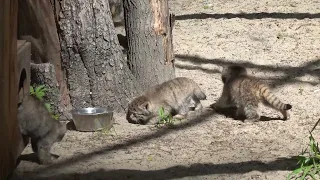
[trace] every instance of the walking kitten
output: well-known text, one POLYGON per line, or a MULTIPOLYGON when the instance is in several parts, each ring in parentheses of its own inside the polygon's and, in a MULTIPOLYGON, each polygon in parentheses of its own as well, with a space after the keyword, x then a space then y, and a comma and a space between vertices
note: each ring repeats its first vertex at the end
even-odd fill
POLYGON ((53 119, 51 115, 47 110, 42 102, 35 97, 31 95, 24 97, 22 104, 18 108, 18 119, 20 130, 23 135, 31 138, 31 144, 33 151, 37 154, 40 164, 50 164, 52 161, 50 151, 53 144, 62 140, 67 130, 65 124, 53 119))
POLYGON ((215 104, 211 105, 212 108, 218 110, 230 107, 237 107, 236 117, 245 116, 247 120, 253 121, 257 121, 261 118, 257 111, 259 103, 261 103, 265 105, 281 112, 283 116, 283 120, 288 120, 288 115, 287 111, 293 107, 289 104, 285 104, 278 98, 273 94, 267 84, 256 78, 247 74, 247 70, 241 66, 234 65, 232 66, 228 66, 223 69, 221 77, 224 84, 223 91, 221 96, 215 104))
POLYGON ((179 77, 174 79, 170 80, 158 85, 151 87, 142 95, 134 99, 129 103, 128 108, 126 119, 131 123, 142 124, 153 123, 154 118, 157 117, 160 108, 163 107, 166 113, 169 113, 177 119, 181 119, 186 118, 188 112, 192 110, 197 110, 202 108, 200 100, 206 100, 206 95, 200 88, 197 83, 190 79, 183 77, 179 77))

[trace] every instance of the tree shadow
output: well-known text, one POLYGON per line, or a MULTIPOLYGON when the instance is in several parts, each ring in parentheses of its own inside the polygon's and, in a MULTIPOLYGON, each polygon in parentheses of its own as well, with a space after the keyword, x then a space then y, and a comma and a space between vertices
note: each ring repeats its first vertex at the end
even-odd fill
POLYGON ((96 156, 107 154, 112 151, 117 150, 135 145, 154 139, 155 139, 175 131, 177 130, 186 129, 191 127, 197 124, 200 124, 205 122, 209 120, 207 119, 215 114, 215 112, 214 111, 208 108, 204 108, 204 109, 201 113, 191 117, 191 118, 186 121, 183 122, 169 127, 163 127, 155 132, 152 132, 148 134, 138 137, 140 138, 134 137, 122 143, 119 143, 112 146, 107 146, 95 151, 85 154, 78 155, 61 161, 51 165, 46 166, 42 166, 38 168, 36 168, 32 171, 37 171, 43 173, 52 169, 59 168, 63 168, 86 160, 92 158, 96 156))
MULTIPOLYGON (((213 59, 201 58, 197 56, 193 56, 177 54, 174 56, 180 60, 178 61, 188 62, 194 65, 211 64, 219 65, 220 66, 237 65, 241 65, 247 68, 255 68, 260 70, 261 71, 267 71, 282 72, 286 75, 282 77, 277 79, 267 78, 272 81, 272 85, 281 85, 293 83, 307 83, 313 85, 313 86, 319 84, 319 82, 317 81, 304 81, 295 79, 295 78, 304 76, 306 74, 318 77, 320 77, 320 59, 316 59, 312 61, 306 63, 298 67, 288 66, 284 66, 262 65, 258 65, 251 62, 243 61, 238 61, 238 62, 230 60, 220 59, 213 59)), ((201 66, 197 69, 201 70, 201 66)), ((195 69, 197 68, 193 66, 194 70, 195 69)))
POLYGON ((219 70, 209 69, 201 67, 195 66, 186 65, 182 64, 184 65, 180 64, 175 64, 175 67, 180 69, 193 70, 200 70, 204 72, 209 74, 213 74, 220 73, 220 71, 219 70))
POLYGON ((311 19, 320 18, 320 13, 310 14, 312 13, 281 13, 275 12, 273 13, 261 12, 259 13, 231 13, 215 14, 201 13, 193 14, 177 15, 175 16, 175 20, 179 20, 198 19, 209 19, 207 18, 219 19, 223 18, 228 19, 236 18, 253 19, 273 18, 274 19, 311 19))
MULTIPOLYGON (((197 163, 193 164, 190 166, 175 166, 163 169, 155 170, 146 170, 148 171, 141 170, 125 169, 107 170, 101 169, 96 171, 83 174, 79 173, 68 173, 56 175, 53 175, 49 177, 36 177, 36 175, 29 175, 34 177, 31 179, 40 180, 45 179, 50 180, 57 179, 61 180, 66 179, 86 179, 90 180, 95 179, 102 179, 106 180, 108 179, 112 180, 119 179, 129 179, 133 180, 148 179, 168 179, 201 176, 205 175, 224 174, 240 174, 247 173, 253 171, 267 172, 270 171, 291 171, 298 167, 296 164, 297 160, 292 157, 288 158, 279 158, 273 161, 266 163, 259 161, 249 161, 233 163, 216 164, 210 163, 205 164, 197 163)), ((26 176, 25 179, 29 179, 26 176)))

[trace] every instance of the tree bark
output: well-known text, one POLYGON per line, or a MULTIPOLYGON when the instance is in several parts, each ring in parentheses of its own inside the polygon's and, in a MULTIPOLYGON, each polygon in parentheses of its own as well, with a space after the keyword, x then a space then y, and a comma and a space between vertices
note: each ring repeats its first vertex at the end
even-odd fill
MULTIPOLYGON (((64 73, 61 66, 60 43, 53 9, 54 5, 52 5, 50 1, 46 0, 19 0, 18 23, 18 35, 19 39, 23 39, 31 42, 31 46, 32 48, 31 53, 32 55, 31 60, 37 64, 44 63, 49 63, 53 65, 55 73, 53 77, 57 83, 48 85, 52 88, 60 90, 55 95, 49 98, 54 100, 55 104, 54 103, 55 108, 64 109, 64 110, 61 114, 62 119, 70 119, 69 111, 71 110, 70 104, 70 100, 64 73)), ((30 82, 33 83, 45 84, 47 82, 35 81, 37 82, 30 82)), ((41 74, 34 76, 42 76, 41 74)))
POLYGON ((48 103, 52 103, 52 110, 54 114, 59 114, 59 120, 65 120, 72 119, 72 117, 70 113, 71 108, 72 110, 71 104, 69 104, 62 106, 57 106, 62 100, 63 102, 60 92, 59 94, 59 89, 57 86, 58 83, 56 79, 56 74, 54 66, 50 63, 45 63, 37 64, 31 63, 30 66, 31 78, 31 82, 38 85, 45 84, 48 89, 49 87, 49 91, 47 91, 45 97, 44 96, 44 101, 48 103))
POLYGON ((173 49, 172 44, 172 32, 173 22, 169 15, 168 0, 124 0, 124 12, 126 29, 126 33, 128 41, 128 62, 130 69, 139 82, 141 83, 142 87, 147 87, 175 78, 173 49))
POLYGON ((112 19, 114 23, 115 26, 122 26, 126 25, 124 23, 124 17, 123 4, 123 0, 108 0, 109 2, 110 11, 112 15, 112 19))
POLYGON ((69 89, 71 101, 72 105, 77 108, 92 106, 100 106, 113 108, 116 111, 123 111, 127 106, 128 101, 132 98, 138 87, 134 77, 127 66, 123 59, 118 40, 115 33, 115 29, 112 20, 108 0, 64 0, 60 2, 61 13, 59 19, 60 35, 63 64, 66 70, 67 82, 69 89))

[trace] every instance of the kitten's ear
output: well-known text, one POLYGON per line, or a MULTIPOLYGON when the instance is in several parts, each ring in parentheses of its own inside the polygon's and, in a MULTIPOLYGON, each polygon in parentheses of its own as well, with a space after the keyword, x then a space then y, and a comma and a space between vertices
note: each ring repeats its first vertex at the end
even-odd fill
POLYGON ((149 110, 149 105, 150 107, 149 102, 146 102, 142 104, 141 107, 142 108, 148 110, 149 110))

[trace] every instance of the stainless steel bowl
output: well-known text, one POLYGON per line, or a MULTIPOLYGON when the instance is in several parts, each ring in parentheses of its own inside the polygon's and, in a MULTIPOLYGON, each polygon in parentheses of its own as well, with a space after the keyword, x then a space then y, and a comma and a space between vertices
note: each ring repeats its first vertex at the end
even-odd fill
POLYGON ((114 121, 113 116, 113 112, 111 109, 95 107, 95 108, 90 107, 88 108, 83 108, 70 110, 73 117, 73 121, 77 130, 80 131, 95 131, 103 129, 110 129, 113 125, 114 121))

